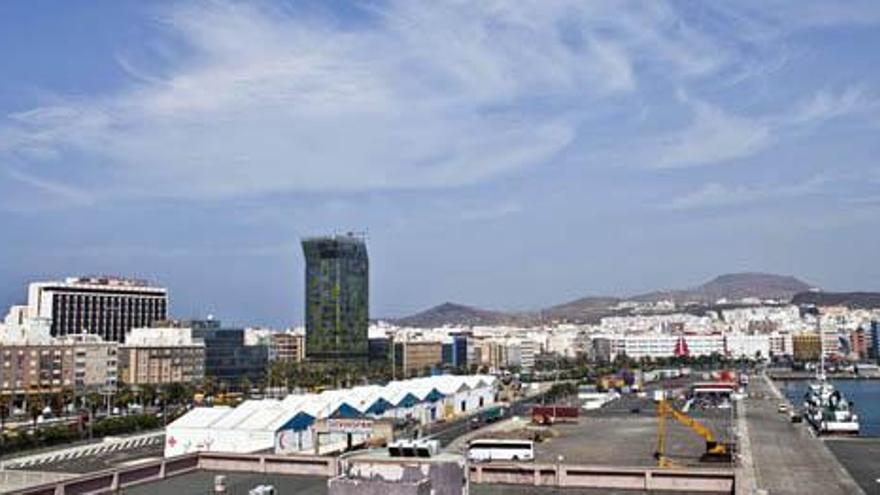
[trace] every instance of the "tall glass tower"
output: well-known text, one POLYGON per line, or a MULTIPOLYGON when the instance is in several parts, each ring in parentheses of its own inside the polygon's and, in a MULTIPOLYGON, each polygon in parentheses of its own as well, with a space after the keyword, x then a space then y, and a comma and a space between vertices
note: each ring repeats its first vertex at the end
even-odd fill
POLYGON ((305 286, 306 358, 318 360, 364 360, 368 359, 369 289, 369 266, 365 240, 360 236, 349 234, 303 239, 302 244, 306 262, 305 286))

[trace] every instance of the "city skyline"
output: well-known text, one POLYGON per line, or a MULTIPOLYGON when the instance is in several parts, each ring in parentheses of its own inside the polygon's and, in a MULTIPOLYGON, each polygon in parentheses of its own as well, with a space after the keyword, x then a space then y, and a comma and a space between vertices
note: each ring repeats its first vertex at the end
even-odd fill
POLYGON ((10 238, 0 249, 0 306, 22 303, 27 282, 90 273, 134 275, 169 286, 178 318, 216 314, 226 321, 282 326, 302 322, 304 262, 298 245, 302 236, 361 229, 370 232, 372 314, 402 316, 448 300, 493 309, 532 309, 588 295, 623 295, 698 284, 724 272, 758 271, 793 275, 829 290, 879 289, 880 267, 870 262, 880 241, 880 165, 876 161, 880 109, 879 6, 874 2, 772 2, 760 5, 656 3, 649 8, 573 2, 476 3, 455 9, 446 3, 375 2, 361 9, 342 2, 302 1, 251 5, 117 2, 88 9, 21 1, 0 4, 0 41, 6 60, 0 76, 0 221, 10 238))

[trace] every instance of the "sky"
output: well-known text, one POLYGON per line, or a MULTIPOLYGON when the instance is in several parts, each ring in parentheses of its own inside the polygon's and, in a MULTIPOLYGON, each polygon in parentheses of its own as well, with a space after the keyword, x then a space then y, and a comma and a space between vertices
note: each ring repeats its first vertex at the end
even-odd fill
POLYGON ((249 2, 104 1, 89 3, 30 0, 0 3, 0 306, 25 302, 27 282, 83 274, 116 274, 149 279, 170 288, 173 317, 213 316, 229 322, 278 326, 301 325, 304 303, 301 237, 351 231, 367 233, 371 267, 371 313, 376 317, 404 315, 446 301, 497 309, 532 309, 588 295, 626 295, 655 289, 693 286, 723 272, 760 271, 794 275, 829 290, 880 289, 880 1, 819 1, 617 2, 574 0, 409 0, 249 2))

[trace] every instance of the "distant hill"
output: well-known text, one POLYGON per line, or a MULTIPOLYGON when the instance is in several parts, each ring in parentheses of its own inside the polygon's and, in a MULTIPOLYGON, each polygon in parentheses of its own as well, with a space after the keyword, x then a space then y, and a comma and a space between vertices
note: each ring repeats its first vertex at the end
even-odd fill
POLYGON ((516 315, 495 311, 481 309, 454 303, 447 302, 415 314, 394 320, 397 325, 413 327, 437 327, 445 325, 468 326, 484 326, 512 324, 518 321, 516 315))
POLYGON ((553 321, 565 321, 591 323, 597 322, 603 317, 615 313, 610 308, 624 300, 614 297, 585 297, 579 299, 544 309, 542 312, 545 319, 553 321))
POLYGON ((797 294, 793 297, 792 302, 796 304, 812 304, 818 306, 846 306, 851 308, 868 309, 875 309, 880 308, 880 292, 832 292, 810 291, 797 294))
POLYGON ((649 301, 672 300, 678 303, 692 302, 707 303, 712 303, 722 298, 733 299, 755 298, 766 299, 789 300, 796 294, 810 290, 812 286, 794 277, 773 274, 745 272, 721 275, 699 286, 690 289, 653 292, 636 296, 631 299, 638 301, 649 301))
POLYGON ((651 302, 672 300, 680 304, 692 302, 710 305, 723 298, 734 300, 746 298, 771 299, 788 301, 797 294, 804 293, 812 294, 810 285, 792 276, 747 272, 721 275, 701 285, 688 289, 657 291, 626 298, 614 297, 586 297, 532 312, 512 313, 482 309, 448 302, 419 313, 392 321, 400 325, 416 327, 434 327, 446 325, 471 326, 476 325, 514 325, 529 326, 538 324, 542 321, 560 321, 594 323, 604 316, 628 313, 624 310, 613 309, 622 301, 651 302))

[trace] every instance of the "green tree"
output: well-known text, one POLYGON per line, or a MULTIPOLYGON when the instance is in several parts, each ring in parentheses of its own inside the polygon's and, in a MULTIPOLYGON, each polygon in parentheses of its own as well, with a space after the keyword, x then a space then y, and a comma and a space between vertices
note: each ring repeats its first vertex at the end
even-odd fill
POLYGON ((144 405, 154 405, 157 395, 157 389, 155 385, 151 384, 145 384, 140 387, 140 394, 142 401, 144 405))
POLYGON ((6 420, 9 416, 12 405, 12 399, 11 395, 0 394, 0 444, 4 443, 5 435, 5 426, 6 420))
POLYGON ((199 386, 199 390, 207 396, 212 396, 216 394, 218 386, 217 382, 215 378, 211 376, 205 376, 202 380, 199 386))
POLYGON ((185 402, 189 399, 187 387, 183 384, 179 383, 169 383, 162 386, 162 394, 168 402, 175 404, 181 404, 185 402))
POLYGON ((115 406, 121 409, 128 409, 129 405, 133 402, 134 397, 134 393, 129 386, 120 386, 115 395, 114 400, 115 406))
POLYGON ((49 406, 55 416, 62 416, 64 412, 65 406, 65 398, 63 392, 59 391, 59 392, 51 394, 49 398, 49 406))
POLYGON ((248 376, 244 376, 240 379, 240 383, 239 385, 242 393, 249 395, 252 388, 253 388, 253 384, 251 380, 248 376))
POLYGON ((36 429, 38 419, 42 413, 45 406, 45 402, 41 394, 37 393, 33 393, 28 397, 27 402, 28 402, 27 407, 28 415, 32 418, 33 424, 34 429, 36 429))

